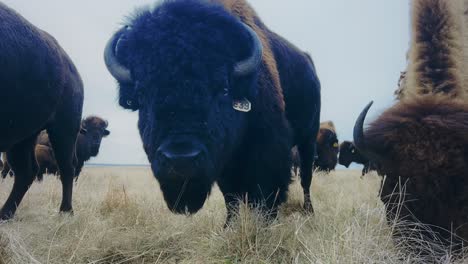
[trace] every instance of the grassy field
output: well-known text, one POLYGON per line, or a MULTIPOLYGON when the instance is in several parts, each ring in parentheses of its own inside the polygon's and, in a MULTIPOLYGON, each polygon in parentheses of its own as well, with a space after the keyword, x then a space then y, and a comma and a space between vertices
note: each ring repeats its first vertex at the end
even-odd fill
MULTIPOLYGON (((392 225, 387 225, 384 215, 384 207, 378 196, 381 178, 374 174, 368 174, 361 180, 359 171, 339 171, 328 175, 317 173, 314 178, 312 189, 315 215, 308 215, 301 212, 302 194, 300 186, 296 180, 290 189, 289 200, 281 209, 279 219, 267 225, 257 211, 243 209, 231 228, 223 229, 225 214, 224 202, 219 191, 215 190, 202 211, 193 216, 173 215, 165 206, 158 184, 147 168, 86 168, 75 187, 74 204, 75 216, 59 215, 58 210, 61 194, 60 182, 54 177, 47 177, 43 183, 33 185, 20 207, 14 220, 0 225, 0 263, 227 263, 403 263, 434 262, 453 263, 449 253, 433 254, 427 259, 417 255, 406 255, 398 245, 391 237, 392 225)), ((0 202, 4 202, 14 181, 8 179, 0 183, 0 202)))

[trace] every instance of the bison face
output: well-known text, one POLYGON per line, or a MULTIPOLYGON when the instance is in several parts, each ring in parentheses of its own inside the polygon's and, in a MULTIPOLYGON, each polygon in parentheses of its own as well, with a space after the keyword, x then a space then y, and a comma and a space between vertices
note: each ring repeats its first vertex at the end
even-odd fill
POLYGON ((205 13, 207 8, 202 2, 192 2, 198 6, 185 11, 186 2, 167 2, 150 13, 142 14, 128 27, 117 32, 109 42, 105 54, 107 67, 120 84, 120 94, 122 107, 140 111, 138 126, 145 151, 155 176, 158 180, 168 207, 175 213, 195 213, 202 207, 214 183, 242 141, 246 127, 250 102, 255 102, 257 72, 262 58, 262 45, 254 31, 231 16, 225 14, 223 8, 210 6, 209 16, 205 13), (238 107, 238 102, 243 102, 244 110, 238 107))
POLYGON ((80 128, 79 144, 85 147, 85 151, 90 157, 94 157, 98 155, 102 139, 110 135, 110 131, 107 130, 108 122, 100 118, 101 117, 92 116, 88 117, 82 121, 81 130, 80 128))
POLYGON ((359 152, 352 142, 346 141, 340 145, 339 150, 339 164, 340 164, 348 168, 352 162, 365 163, 359 152))
POLYGON ((338 145, 338 141, 336 133, 329 129, 325 129, 321 128, 317 140, 317 153, 318 157, 316 161, 315 160, 315 164, 320 170, 329 171, 335 169, 337 162, 338 152, 339 150, 338 145))

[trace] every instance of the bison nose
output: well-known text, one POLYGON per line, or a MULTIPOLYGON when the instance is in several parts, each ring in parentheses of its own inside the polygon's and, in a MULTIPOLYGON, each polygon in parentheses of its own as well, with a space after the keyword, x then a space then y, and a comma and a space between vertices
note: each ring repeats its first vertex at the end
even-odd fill
POLYGON ((196 147, 195 145, 189 142, 174 142, 172 143, 164 144, 159 147, 157 151, 157 155, 167 161, 177 162, 178 161, 188 161, 195 160, 201 153, 201 148, 196 147))

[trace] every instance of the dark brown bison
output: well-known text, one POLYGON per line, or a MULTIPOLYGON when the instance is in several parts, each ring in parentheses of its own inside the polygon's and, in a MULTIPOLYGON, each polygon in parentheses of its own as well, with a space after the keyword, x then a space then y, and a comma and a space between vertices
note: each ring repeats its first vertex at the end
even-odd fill
MULTIPOLYGON (((335 169, 337 162, 338 155, 339 149, 338 144, 338 140, 334 124, 330 121, 320 123, 320 128, 317 137, 317 142, 316 153, 314 159, 314 170, 323 171, 328 172, 335 169)), ((297 148, 293 148, 292 153, 292 158, 293 170, 296 175, 298 174, 298 169, 300 166, 300 156, 298 152, 297 148)))
POLYGON ((364 166, 362 170, 362 177, 366 174, 371 170, 375 170, 375 168, 371 163, 368 158, 363 155, 356 147, 353 142, 347 141, 345 141, 340 144, 339 151, 339 160, 338 158, 339 163, 347 168, 349 167, 352 162, 359 163, 357 164, 362 164, 364 166))
POLYGON ((301 159, 301 180, 305 196, 305 207, 311 211, 310 188, 316 137, 319 128, 320 102, 320 86, 313 63, 306 54, 278 35, 268 29, 247 2, 243 0, 174 0, 161 2, 152 9, 140 12, 123 28, 112 37, 105 50, 105 60, 109 70, 119 83, 120 103, 123 107, 139 111, 139 129, 143 144, 155 176, 159 182, 167 205, 175 213, 194 213, 201 209, 215 182, 219 185, 225 199, 229 220, 238 206, 239 198, 245 199, 251 204, 259 204, 276 215, 277 206, 286 200, 288 186, 291 180, 291 148, 297 144, 301 159))
POLYGON ((47 173, 56 175, 59 172, 54 153, 52 147, 44 145, 38 144, 37 144, 35 148, 35 152, 36 160, 38 164, 39 168, 37 176, 38 181, 42 181, 43 177, 43 174, 47 173))
POLYGON ((463 83, 463 57, 464 51, 462 31, 467 29, 461 24, 464 9, 457 7, 458 1, 446 0, 413 0, 412 16, 413 32, 409 63, 403 95, 398 103, 386 111, 366 129, 362 128, 370 104, 366 107, 355 124, 354 139, 357 147, 364 155, 377 164, 377 168, 380 174, 386 175, 381 196, 386 205, 388 216, 411 221, 419 221, 428 225, 427 229, 418 233, 432 239, 432 235, 447 243, 458 243, 468 238, 468 105, 466 98, 467 87, 463 83), (402 205, 398 206, 400 199, 404 200, 402 205))
POLYGON ((332 121, 321 122, 319 132, 317 136, 317 156, 313 167, 320 171, 329 171, 334 170, 337 164, 338 155, 339 149, 339 145, 335 127, 332 121))
MULTIPOLYGON (((81 124, 81 129, 78 135, 76 145, 76 152, 78 163, 77 163, 75 176, 77 180, 85 161, 86 163, 91 157, 95 157, 98 155, 102 139, 110 134, 110 132, 107 128, 108 126, 108 122, 101 118, 96 116, 91 116, 84 119, 81 124)), ((37 178, 40 182, 43 178, 43 173, 57 174, 58 170, 52 150, 52 146, 50 142, 48 134, 44 131, 43 131, 38 138, 36 149, 36 157, 39 167, 39 172, 37 178)))
POLYGON ((5 220, 13 217, 17 208, 33 181, 38 169, 35 159, 34 151, 37 135, 46 128, 50 137, 61 173, 63 194, 60 211, 67 212, 72 212, 72 200, 73 178, 75 171, 75 143, 80 126, 81 115, 83 102, 83 86, 79 73, 68 56, 53 37, 30 23, 17 13, 0 2, 0 92, 2 99, 0 106, 0 124, 4 125, 0 131, 0 152, 6 152, 9 164, 15 172, 15 181, 12 191, 0 212, 0 220, 5 220))

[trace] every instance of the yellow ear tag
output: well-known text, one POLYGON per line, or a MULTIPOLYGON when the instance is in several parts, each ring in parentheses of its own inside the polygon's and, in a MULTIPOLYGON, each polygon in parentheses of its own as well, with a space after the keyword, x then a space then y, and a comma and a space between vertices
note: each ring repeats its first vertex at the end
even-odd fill
POLYGON ((334 143, 333 146, 334 148, 338 148, 339 147, 338 143, 334 143))
POLYGON ((244 112, 246 113, 251 111, 251 102, 245 98, 244 99, 235 101, 233 101, 233 108, 237 111, 244 112))

